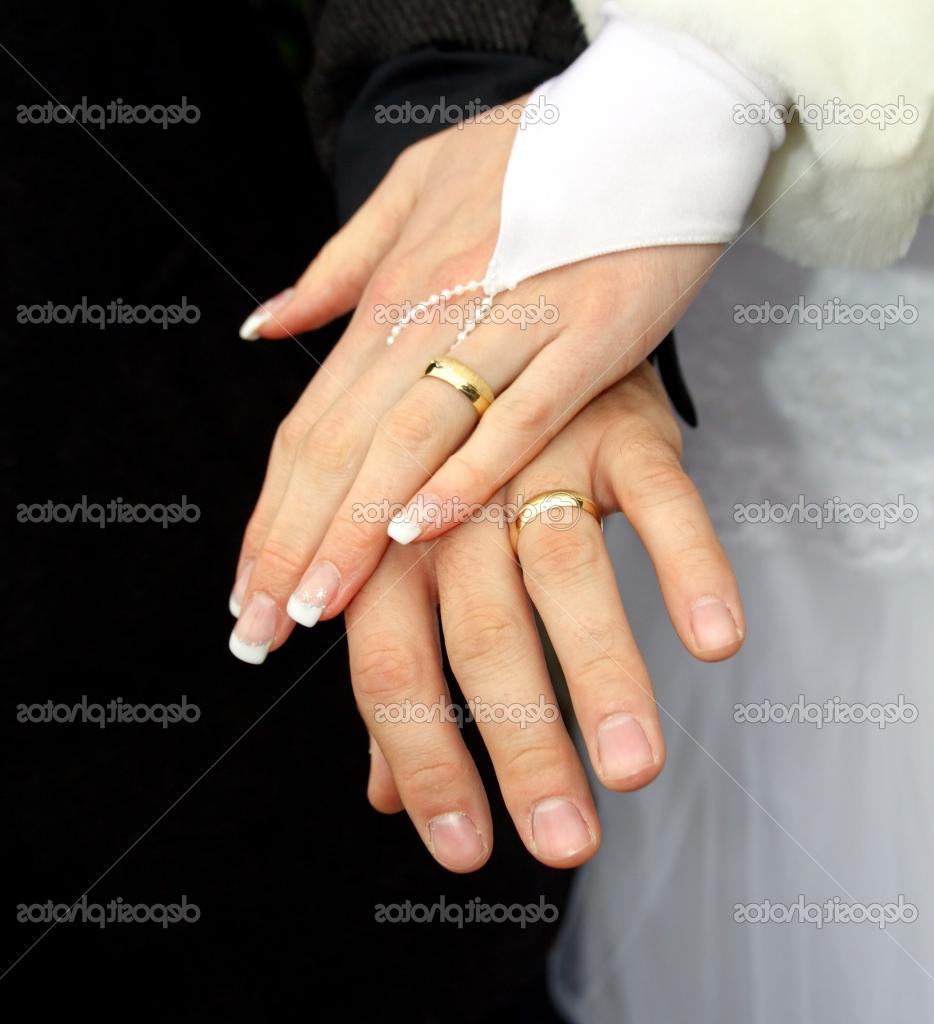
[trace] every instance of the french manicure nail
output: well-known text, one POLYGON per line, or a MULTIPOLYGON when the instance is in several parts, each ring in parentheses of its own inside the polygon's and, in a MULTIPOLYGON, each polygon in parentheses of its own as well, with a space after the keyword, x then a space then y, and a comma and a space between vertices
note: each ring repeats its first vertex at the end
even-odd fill
POLYGON ((307 627, 315 625, 340 588, 341 581, 339 572, 331 562, 323 561, 311 566, 303 578, 298 588, 290 597, 287 607, 287 613, 296 622, 307 627))
POLYGON ((294 295, 294 288, 290 287, 282 291, 262 304, 248 316, 239 329, 239 335, 243 340, 254 341, 260 337, 259 331, 262 326, 276 314, 282 311, 294 295))
POLYGON ((440 527, 444 520, 444 505, 436 495, 421 494, 408 505, 404 510, 393 515, 387 531, 391 539, 404 546, 418 538, 423 532, 426 525, 440 527))
POLYGON ((597 732, 598 754, 603 778, 608 781, 619 781, 638 774, 654 764, 654 756, 643 729, 638 721, 631 715, 624 713, 607 716, 599 726, 597 732))
POLYGON ((239 618, 241 613, 241 605, 248 584, 253 563, 253 559, 247 559, 243 564, 238 574, 233 588, 229 597, 229 608, 230 612, 234 618, 239 618))
POLYGON ((387 530, 388 535, 391 539, 404 546, 409 544, 420 536, 423 530, 422 525, 416 521, 413 515, 410 519, 410 511, 406 510, 393 516, 387 530))
POLYGON ((562 860, 572 856, 593 843, 593 836, 576 806, 569 799, 554 797, 545 799, 536 804, 532 814, 532 825, 533 841, 537 851, 549 859, 562 860))
POLYGON ((732 615, 724 603, 718 597, 706 597, 696 601, 691 610, 691 626, 697 648, 702 651, 717 650, 731 645, 743 638, 732 615))
POLYGON ((463 869, 469 868, 479 860, 485 851, 485 845, 476 826, 467 815, 460 812, 448 812, 429 821, 429 847, 433 855, 448 868, 463 869))
POLYGON ((261 664, 265 659, 276 631, 277 619, 277 609, 274 600, 268 595, 258 592, 252 595, 231 633, 229 643, 229 650, 239 659, 250 664, 261 664))

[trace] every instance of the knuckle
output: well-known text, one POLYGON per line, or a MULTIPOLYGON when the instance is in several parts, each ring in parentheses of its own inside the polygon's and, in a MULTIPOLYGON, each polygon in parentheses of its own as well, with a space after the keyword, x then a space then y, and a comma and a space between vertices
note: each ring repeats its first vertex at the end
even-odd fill
POLYGON ((489 240, 484 238, 481 242, 471 243, 466 240, 462 240, 462 245, 457 253, 441 260, 437 272, 437 279, 454 284, 465 283, 470 279, 480 276, 476 273, 478 267, 482 267, 488 262, 489 256, 488 248, 489 240))
POLYGON ((630 497, 644 507, 664 504, 691 496, 694 492, 694 485, 682 468, 677 449, 658 433, 644 433, 629 439, 623 446, 623 460, 626 466, 626 489, 630 497))
POLYGON ((307 428, 301 423, 297 417, 289 415, 283 420, 277 429, 274 439, 274 447, 289 457, 293 457, 301 447, 307 433, 307 428))
POLYGON ((607 315, 617 307, 620 285, 619 268, 602 259, 593 261, 593 266, 588 268, 588 287, 580 290, 574 297, 574 314, 577 322, 602 334, 606 334, 607 315))
POLYGON ((378 633, 368 638, 363 646, 351 653, 351 667, 354 690, 361 698, 376 699, 398 697, 410 691, 420 672, 419 660, 415 650, 400 640, 400 635, 393 633, 378 633))
POLYGON ((266 538, 258 557, 254 571, 254 581, 269 581, 275 590, 280 586, 284 586, 297 579, 307 567, 307 559, 301 545, 284 538, 271 536, 266 538))
POLYGON ((354 261, 348 261, 345 246, 348 237, 343 231, 326 242, 309 268, 309 274, 314 270, 322 279, 326 279, 328 288, 333 294, 340 295, 357 292, 365 282, 365 267, 354 261))
POLYGON ((416 143, 405 148, 395 156, 388 172, 387 171, 386 180, 398 181, 400 178, 405 179, 411 172, 414 164, 418 159, 415 149, 416 143))
POLYGON ((676 578, 693 581, 709 581, 708 588, 712 587, 717 588, 712 581, 718 581, 730 574, 729 566, 715 539, 712 544, 706 537, 699 536, 695 527, 689 523, 679 523, 677 544, 669 558, 659 565, 660 570, 676 578))
POLYGON ((270 524, 269 517, 260 510, 255 510, 245 529, 242 547, 244 552, 251 552, 250 557, 255 557, 252 553, 261 550, 263 541, 268 531, 270 524))
POLYGON ((566 753, 557 743, 525 743, 516 745, 504 755, 503 770, 511 776, 521 775, 533 778, 545 788, 547 782, 567 773, 567 764, 566 753))
POLYGON ((652 508, 679 503, 693 496, 695 492, 693 484, 676 461, 656 461, 645 464, 632 478, 629 485, 634 499, 642 508, 652 508))
POLYGON ((627 461, 635 464, 644 463, 677 463, 677 456, 673 447, 659 431, 649 426, 644 426, 639 429, 631 431, 622 439, 621 450, 627 461))
POLYGON ((581 664, 586 665, 588 661, 607 663, 604 667, 613 666, 613 672, 618 675, 621 667, 613 660, 612 652, 619 650, 623 630, 608 617, 592 614, 587 616, 575 615, 572 625, 573 634, 581 653, 581 664))
POLYGON ((390 305, 403 303, 407 299, 413 302, 420 301, 421 297, 411 293, 419 281, 415 275, 414 257, 407 253, 394 253, 382 262, 375 272, 368 289, 371 305, 390 305))
POLYGON ((420 448, 437 436, 441 426, 439 410, 424 399, 411 397, 397 404, 384 418, 383 425, 390 438, 406 449, 420 448))
POLYGON ((416 803, 433 803, 448 793, 463 790, 469 782, 469 770, 466 765, 440 755, 426 759, 408 758, 400 764, 393 766, 394 775, 400 790, 404 792, 408 798, 416 803))
MULTIPOLYGON (((683 447, 683 435, 669 404, 661 379, 647 364, 642 363, 648 373, 638 376, 632 374, 621 382, 623 389, 618 397, 626 401, 633 426, 628 426, 628 433, 651 447, 653 439, 680 458, 683 447)), ((616 418, 619 419, 619 401, 616 405, 616 418)))
MULTIPOLYGON (((599 550, 597 545, 587 532, 579 529, 579 522, 569 530, 559 531, 548 529, 547 524, 533 523, 529 527, 535 531, 527 540, 527 548, 524 555, 520 553, 523 569, 532 579, 533 584, 537 577, 547 581, 559 580, 563 581, 572 580, 590 574, 598 564, 599 550)), ((528 528, 521 536, 525 538, 528 528)))
POLYGON ((683 451, 683 435, 681 430, 674 418, 669 415, 666 420, 664 426, 664 437, 666 442, 675 454, 676 458, 680 461, 683 451))
POLYGON ((628 690, 633 687, 637 690, 628 698, 635 703, 640 703, 643 697, 647 700, 651 699, 651 691, 649 686, 624 667, 620 661, 613 657, 608 646, 600 648, 595 645, 589 646, 585 643, 581 649, 580 655, 573 668, 573 679, 575 684, 597 701, 603 699, 610 700, 617 696, 622 688, 628 690))
POLYGON ((469 666, 480 662, 490 668, 490 659, 497 658, 500 667, 507 657, 511 657, 521 648, 524 630, 519 617, 505 608, 499 609, 479 604, 466 610, 459 616, 448 640, 448 644, 452 660, 460 665, 469 666))
POLYGON ((342 470, 349 470, 359 443, 357 432, 348 421, 331 419, 319 422, 307 434, 302 445, 301 452, 302 459, 315 469, 327 473, 335 473, 342 470))
POLYGON ((552 425, 551 404, 547 399, 537 394, 519 393, 512 396, 507 393, 499 401, 499 426, 523 438, 532 437, 536 439, 543 437, 552 425))
POLYGON ((462 449, 450 457, 443 470, 447 479, 452 482, 451 492, 459 496, 466 501, 485 501, 496 488, 498 481, 490 478, 488 470, 475 464, 468 455, 464 455, 462 449))
POLYGON ((426 149, 425 143, 430 140, 426 139, 418 140, 405 148, 395 157, 386 178, 391 179, 396 183, 409 181, 421 167, 424 161, 426 149))
POLYGON ((374 539, 374 533, 382 536, 385 532, 385 522, 372 523, 355 517, 353 507, 343 513, 327 538, 328 548, 341 553, 341 562, 353 565, 357 564, 369 549, 374 539))
POLYGON ((647 413, 646 418, 649 424, 648 430, 657 434, 657 444, 666 457, 680 460, 683 449, 683 434, 667 404, 662 410, 652 409, 647 413))

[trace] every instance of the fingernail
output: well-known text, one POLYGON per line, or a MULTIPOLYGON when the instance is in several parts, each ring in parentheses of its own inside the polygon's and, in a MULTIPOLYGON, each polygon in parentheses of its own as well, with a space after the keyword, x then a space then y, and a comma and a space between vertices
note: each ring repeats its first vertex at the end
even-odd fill
POLYGON ((429 821, 429 848, 432 853, 441 863, 450 868, 461 869, 469 868, 479 860, 485 851, 485 845, 473 821, 465 814, 458 812, 448 812, 429 821))
POLYGON ((239 659, 250 664, 261 664, 265 659, 270 645, 275 635, 277 620, 277 609, 274 600, 268 595, 258 592, 253 594, 230 634, 229 649, 239 659))
POLYGON ((407 545, 416 539, 423 531, 422 525, 417 522, 415 510, 410 508, 393 516, 387 530, 389 537, 401 545, 407 545))
POLYGON ((311 566, 296 590, 290 598, 287 607, 287 613, 296 622, 307 627, 315 625, 340 588, 340 575, 336 567, 331 562, 323 561, 311 566))
POLYGON ((533 810, 532 819, 533 840, 537 851, 549 859, 562 860, 572 856, 593 843, 593 836, 577 808, 570 800, 554 797, 540 801, 533 810))
POLYGON ((691 612, 691 625, 697 649, 703 651, 720 649, 738 642, 742 636, 732 615, 724 603, 717 597, 706 597, 697 601, 693 606, 691 612))
POLYGON ((622 780, 638 774, 654 764, 654 756, 645 734, 639 722, 631 715, 624 713, 608 716, 599 726, 597 732, 598 753, 603 779, 608 780, 622 780))
POLYGON ((426 525, 440 527, 444 520, 444 505, 440 498, 432 494, 421 494, 410 503, 405 510, 397 513, 393 516, 387 531, 390 538, 403 546, 410 543, 422 534, 426 525))
POLYGON ((243 564, 237 577, 229 598, 229 610, 234 618, 239 618, 241 613, 241 605, 248 584, 254 559, 247 559, 243 564))
POLYGON ((251 341, 257 340, 260 336, 259 329, 273 316, 284 309, 294 295, 294 288, 290 287, 285 289, 262 304, 248 316, 239 329, 239 335, 241 339, 251 341))

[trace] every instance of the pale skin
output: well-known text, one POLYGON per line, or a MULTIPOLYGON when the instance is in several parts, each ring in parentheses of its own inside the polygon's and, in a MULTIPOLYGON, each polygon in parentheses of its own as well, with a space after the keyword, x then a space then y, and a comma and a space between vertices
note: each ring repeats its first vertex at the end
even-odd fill
MULTIPOLYGON (((496 243, 501 186, 515 125, 479 122, 429 138, 406 151, 359 213, 328 243, 257 333, 269 339, 311 330, 354 308, 351 324, 278 430, 260 497, 246 531, 237 568, 238 636, 275 651, 293 630, 289 598, 313 599, 323 620, 347 610, 355 693, 375 745, 369 797, 378 810, 406 809, 435 858, 453 871, 473 870, 485 861, 492 843, 489 806, 454 724, 379 724, 372 706, 404 698, 430 704, 443 692, 434 613, 439 602, 451 661, 466 696, 533 704, 543 693, 554 703, 525 593, 536 603, 567 675, 590 758, 601 781, 615 789, 639 789, 660 771, 665 751, 649 681, 629 631, 598 527, 587 515, 567 532, 532 523, 519 538, 520 574, 504 530, 492 523, 432 521, 409 549, 389 542, 386 521, 362 521, 353 511, 377 503, 427 503, 466 508, 560 487, 592 495, 604 511, 624 508, 653 558, 674 627, 690 652, 707 661, 730 656, 741 644, 744 627, 736 583, 701 502, 677 461, 680 441, 658 381, 643 360, 679 318, 720 254, 717 246, 669 246, 608 255, 541 274, 508 294, 508 302, 534 304, 540 295, 560 311, 559 322, 519 328, 485 323, 453 354, 489 382, 497 399, 480 421, 468 400, 442 381, 421 378, 428 360, 448 353, 455 331, 446 324, 412 325, 390 349, 374 307, 422 299, 443 287, 481 276, 496 243), (611 777, 597 741, 599 723, 611 716, 618 727, 616 770, 648 751, 648 763, 622 778, 611 777), (482 577, 466 569, 477 557, 485 561, 482 577)), ((482 725, 515 826, 533 855, 553 866, 576 866, 599 846, 599 824, 583 771, 563 722, 521 729, 508 724, 482 725)))
MULTIPOLYGON (((720 252, 717 246, 676 246, 637 250, 600 257, 542 274, 507 293, 510 303, 534 304, 541 295, 560 312, 558 323, 530 325, 524 332, 511 325, 483 324, 456 351, 457 358, 486 379, 498 398, 482 420, 443 383, 421 377, 430 358, 447 353, 457 331, 442 323, 409 326, 392 348, 385 346, 386 328, 374 322, 374 307, 423 299, 444 286, 482 276, 497 239, 501 187, 515 125, 476 122, 426 139, 407 150, 361 210, 322 250, 296 285, 292 300, 260 329, 265 338, 308 331, 355 307, 352 322, 277 432, 261 494, 244 536, 238 570, 252 563, 241 606, 246 609, 257 592, 274 633, 269 650, 284 644, 294 625, 286 610, 291 595, 314 596, 320 588, 307 584, 317 566, 327 566, 323 620, 340 614, 373 571, 389 544, 386 522, 355 522, 353 509, 384 501, 404 505, 425 497, 444 506, 484 503, 523 468, 583 407, 645 358, 681 315, 720 252)), ((430 540, 457 524, 451 519, 426 528, 419 540, 430 540)))

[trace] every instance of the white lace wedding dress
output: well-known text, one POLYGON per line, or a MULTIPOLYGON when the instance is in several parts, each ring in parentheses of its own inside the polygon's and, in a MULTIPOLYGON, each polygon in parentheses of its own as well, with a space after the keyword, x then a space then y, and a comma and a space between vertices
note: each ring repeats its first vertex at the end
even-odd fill
POLYGON ((934 224, 929 217, 902 264, 873 273, 800 270, 744 240, 732 251, 679 327, 679 352, 698 409, 701 427, 686 437, 685 464, 703 493, 740 580, 748 622, 746 645, 736 658, 718 665, 699 664, 683 651, 671 628, 647 560, 625 521, 617 516, 606 525, 623 597, 655 685, 668 745, 668 763, 660 779, 638 794, 599 793, 604 848, 579 874, 551 965, 551 989, 561 1011, 576 1024, 872 1024, 934 1022, 934 572, 934 224), (857 306, 898 303, 902 295, 901 322, 887 325, 736 324, 734 308, 764 304, 857 306), (803 502, 858 510, 902 501, 898 521, 887 523, 755 523, 763 502, 797 505, 803 502), (899 921, 885 925, 838 920, 843 913, 874 918, 900 901, 899 921))

